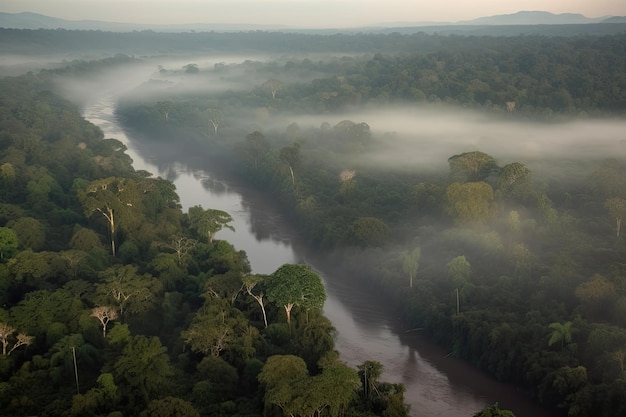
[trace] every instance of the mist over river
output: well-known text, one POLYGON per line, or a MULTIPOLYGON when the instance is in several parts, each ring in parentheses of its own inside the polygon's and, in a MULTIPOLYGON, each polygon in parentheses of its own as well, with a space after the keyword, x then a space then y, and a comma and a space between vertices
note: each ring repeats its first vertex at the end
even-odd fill
POLYGON ((174 182, 184 210, 195 205, 227 211, 233 218, 235 231, 222 230, 216 238, 227 240, 237 248, 246 252, 253 271, 257 273, 273 273, 281 264, 307 261, 323 277, 328 297, 323 311, 336 328, 335 340, 341 359, 353 368, 367 360, 377 360, 384 365, 383 381, 403 383, 406 388, 405 399, 411 407, 411 415, 417 417, 468 417, 498 400, 501 408, 512 410, 517 417, 545 417, 554 415, 530 403, 510 386, 498 382, 460 360, 447 356, 447 351, 433 345, 420 336, 419 330, 402 328, 402 322, 390 306, 384 304, 377 295, 347 277, 338 276, 319 254, 312 253, 299 239, 288 223, 273 205, 269 197, 216 171, 196 154, 183 152, 171 144, 148 144, 123 131, 116 121, 114 114, 116 99, 113 95, 103 94, 94 98, 84 109, 84 117, 104 130, 105 137, 118 139, 126 145, 136 170, 145 170, 174 182))

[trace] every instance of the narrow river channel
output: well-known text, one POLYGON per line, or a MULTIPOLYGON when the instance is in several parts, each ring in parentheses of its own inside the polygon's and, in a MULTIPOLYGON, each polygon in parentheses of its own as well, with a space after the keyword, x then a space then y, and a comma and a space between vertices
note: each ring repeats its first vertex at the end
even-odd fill
POLYGON ((384 367, 383 380, 402 383, 406 386, 405 397, 413 417, 469 417, 497 400, 501 407, 512 410, 517 417, 546 417, 554 415, 532 404, 510 386, 499 383, 478 370, 459 360, 447 356, 447 352, 424 340, 417 331, 408 331, 399 327, 401 322, 390 307, 382 304, 376 295, 333 274, 332 268, 306 255, 308 249, 297 243, 296 236, 268 197, 246 186, 221 177, 197 155, 186 155, 183 160, 173 146, 146 144, 124 132, 114 118, 115 96, 103 95, 95 98, 84 110, 84 117, 102 129, 106 137, 117 139, 126 144, 136 170, 145 170, 174 182, 184 210, 195 205, 223 210, 232 215, 235 232, 221 231, 217 238, 228 240, 238 249, 246 251, 254 273, 271 273, 284 263, 293 263, 305 260, 324 277, 328 297, 323 311, 336 327, 336 347, 344 361, 353 368, 367 360, 380 361, 384 367))

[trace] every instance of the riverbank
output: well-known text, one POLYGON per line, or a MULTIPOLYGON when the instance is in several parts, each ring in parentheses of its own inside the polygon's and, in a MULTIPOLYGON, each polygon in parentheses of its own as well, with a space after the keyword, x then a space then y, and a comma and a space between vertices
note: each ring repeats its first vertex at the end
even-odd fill
POLYGON ((126 143, 129 152, 139 167, 174 181, 184 207, 198 204, 227 211, 236 219, 236 232, 223 231, 221 236, 247 253, 255 272, 269 273, 282 263, 304 260, 318 270, 324 279, 328 296, 323 312, 336 327, 335 343, 342 359, 352 367, 366 360, 379 360, 385 367, 383 378, 389 382, 402 382, 406 388, 405 398, 414 416, 433 417, 444 414, 453 417, 467 417, 498 400, 502 407, 513 410, 517 415, 550 416, 546 411, 534 405, 512 387, 498 382, 465 362, 449 356, 449 351, 434 345, 418 332, 408 331, 399 312, 392 307, 393 303, 381 297, 378 289, 343 274, 328 254, 314 251, 299 239, 293 227, 267 194, 248 186, 225 168, 210 164, 204 155, 161 143, 153 144, 132 136, 132 132, 124 132, 115 122, 112 99, 108 106, 100 107, 97 115, 87 112, 88 118, 95 121, 107 119, 110 123, 104 133, 126 143))

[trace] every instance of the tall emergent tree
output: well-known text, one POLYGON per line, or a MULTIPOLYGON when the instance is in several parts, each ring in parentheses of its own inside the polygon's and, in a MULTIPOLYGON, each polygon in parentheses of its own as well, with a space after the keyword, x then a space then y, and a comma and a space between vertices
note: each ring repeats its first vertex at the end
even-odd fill
POLYGON ((300 161, 301 158, 300 153, 300 143, 296 143, 292 146, 288 146, 281 149, 279 156, 280 160, 287 168, 290 174, 291 180, 293 185, 295 186, 295 175, 294 171, 297 169, 301 162, 300 161))
POLYGON ((122 318, 127 313, 139 313, 148 310, 153 304, 156 295, 161 292, 162 286, 159 280, 147 273, 142 275, 138 274, 136 265, 115 265, 100 273, 102 282, 96 285, 97 289, 97 293, 103 305, 110 303, 117 305, 116 313, 117 311, 122 318))
POLYGON ((115 320, 118 316, 116 309, 110 306, 99 306, 93 308, 91 316, 97 318, 100 322, 103 329, 103 337, 106 338, 106 332, 108 325, 111 320, 115 320))
POLYGON ((605 207, 608 211, 610 216, 615 219, 616 223, 616 236, 620 238, 621 229, 621 225, 623 217, 626 216, 626 200, 617 197, 613 197, 606 200, 605 207))
POLYGON ((188 212, 190 227, 194 229, 199 236, 205 238, 209 244, 213 243, 216 234, 223 229, 226 228, 235 231, 234 227, 229 224, 233 221, 232 216, 225 211, 214 209, 209 209, 205 210, 200 206, 197 205, 189 208, 188 212))
POLYGON ((2 355, 5 356, 9 355, 17 348, 24 345, 30 345, 35 337, 27 335, 25 333, 21 333, 14 335, 17 330, 13 327, 5 323, 0 323, 0 342, 2 345, 2 355), (14 339, 12 348, 8 349, 9 345, 12 341, 14 339))
POLYGON ((110 238, 112 255, 116 256, 116 233, 119 226, 131 224, 137 221, 142 211, 138 206, 140 203, 140 196, 136 188, 135 182, 131 179, 116 177, 109 177, 109 178, 97 180, 90 183, 83 189, 79 191, 78 195, 87 216, 91 216, 95 212, 97 212, 106 219, 110 238))
POLYGON ((408 273, 409 277, 410 288, 414 287, 413 286, 413 281, 415 277, 417 270, 419 266, 419 262, 421 255, 421 249, 417 246, 412 252, 404 251, 403 256, 403 269, 405 273, 408 273))
POLYGON ((572 323, 573 322, 569 321, 565 323, 552 322, 548 327, 553 330, 548 341, 548 346, 551 346, 560 342, 561 349, 562 351, 566 343, 570 343, 572 339, 572 323))
POLYGON ((491 156, 485 153, 478 151, 474 151, 452 156, 448 160, 450 168, 450 174, 453 181, 468 182, 482 181, 487 178, 491 172, 497 169, 497 164, 495 159, 491 156))
POLYGON ((257 302, 261 308, 265 327, 269 326, 268 325, 266 311, 264 305, 264 299, 263 301, 264 294, 262 291, 257 294, 253 293, 254 288, 259 284, 263 282, 265 278, 261 275, 250 274, 243 277, 243 288, 247 294, 253 297, 257 302))
POLYGON ((268 277, 266 282, 268 299, 285 309, 288 324, 291 324, 291 312, 294 306, 298 306, 302 307, 306 310, 315 309, 321 309, 326 299, 326 294, 321 277, 316 273, 307 264, 284 264, 268 277))
POLYGON ((462 255, 463 256, 457 256, 447 263, 446 267, 448 275, 451 279, 456 290, 456 311, 458 315, 460 312, 460 307, 459 294, 460 288, 464 287, 472 272, 470 263, 467 261, 466 257, 462 255))
POLYGON ((218 129, 224 118, 223 112, 218 108, 208 108, 206 112, 208 120, 213 130, 214 136, 217 137, 218 135, 218 129))

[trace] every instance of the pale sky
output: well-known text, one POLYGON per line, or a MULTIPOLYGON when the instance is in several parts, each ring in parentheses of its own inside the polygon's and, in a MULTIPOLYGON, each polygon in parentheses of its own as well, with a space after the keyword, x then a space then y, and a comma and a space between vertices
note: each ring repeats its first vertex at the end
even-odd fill
POLYGON ((591 18, 611 15, 626 16, 626 0, 386 0, 0 0, 0 12, 14 13, 28 11, 71 20, 100 20, 104 21, 157 24, 204 23, 273 24, 301 27, 349 27, 383 23, 406 22, 453 22, 494 15, 514 13, 518 11, 539 10, 555 13, 579 13, 591 18))

